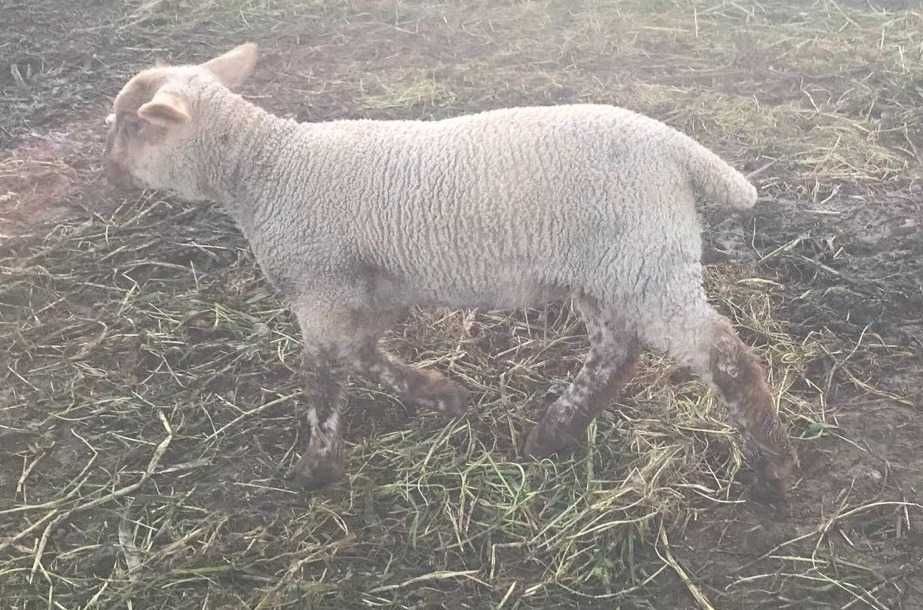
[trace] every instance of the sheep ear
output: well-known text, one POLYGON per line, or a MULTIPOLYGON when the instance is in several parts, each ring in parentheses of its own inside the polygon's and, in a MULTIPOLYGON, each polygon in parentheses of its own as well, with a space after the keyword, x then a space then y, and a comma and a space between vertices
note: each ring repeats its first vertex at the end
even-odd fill
POLYGON ((245 43, 203 64, 203 66, 215 75, 223 85, 231 89, 239 87, 251 74, 255 67, 258 55, 256 43, 245 43))
POLYGON ((163 127, 169 127, 188 122, 190 118, 187 104, 184 98, 177 94, 159 90, 150 101, 142 105, 137 112, 139 117, 153 124, 163 127))

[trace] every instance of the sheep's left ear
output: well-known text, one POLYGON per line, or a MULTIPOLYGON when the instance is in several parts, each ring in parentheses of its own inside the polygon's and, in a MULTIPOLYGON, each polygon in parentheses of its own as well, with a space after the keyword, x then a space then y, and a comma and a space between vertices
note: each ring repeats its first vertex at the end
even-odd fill
POLYGON ((139 107, 137 112, 139 117, 153 124, 163 127, 170 127, 188 122, 190 117, 186 100, 178 94, 165 91, 161 89, 155 94, 151 100, 139 107))
POLYGON ((202 65, 216 76, 222 84, 231 89, 235 89, 248 79, 255 67, 258 56, 257 45, 253 43, 245 43, 207 62, 202 65))

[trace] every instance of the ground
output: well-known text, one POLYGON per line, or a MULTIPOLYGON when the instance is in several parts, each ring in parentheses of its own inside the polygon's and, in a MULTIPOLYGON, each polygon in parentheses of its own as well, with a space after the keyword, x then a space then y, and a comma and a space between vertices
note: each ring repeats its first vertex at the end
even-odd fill
POLYGON ((475 1, 111 0, 3 2, 0 32, 0 544, 0 598, 5 608, 752 608, 923 608, 923 393, 923 203, 923 16, 916 3, 854 0, 475 1), (355 117, 432 119, 515 104, 610 102, 650 114, 696 137, 753 177, 762 194, 755 213, 741 218, 705 206, 709 293, 766 363, 779 408, 801 458, 799 477, 788 505, 763 504, 748 497, 747 472, 719 401, 650 353, 624 394, 588 429, 587 444, 572 455, 533 463, 517 453, 526 430, 575 371, 586 346, 584 329, 567 303, 521 312, 419 311, 387 337, 388 347, 417 365, 443 370, 475 391, 467 416, 450 421, 411 409, 363 378, 352 381, 347 422, 349 480, 328 489, 305 494, 286 478, 307 432, 299 402, 299 339, 292 317, 264 282, 239 232, 218 208, 112 188, 99 175, 104 117, 114 94, 131 74, 155 61, 202 61, 245 40, 260 42, 263 58, 244 94, 272 111, 310 121, 355 117))

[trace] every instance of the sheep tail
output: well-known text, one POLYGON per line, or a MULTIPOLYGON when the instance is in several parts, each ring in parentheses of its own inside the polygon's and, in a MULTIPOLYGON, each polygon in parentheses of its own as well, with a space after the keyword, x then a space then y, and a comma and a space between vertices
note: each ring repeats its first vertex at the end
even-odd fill
POLYGON ((683 136, 684 143, 681 160, 697 192, 722 205, 741 210, 752 208, 757 200, 757 190, 747 178, 714 153, 690 138, 683 136))

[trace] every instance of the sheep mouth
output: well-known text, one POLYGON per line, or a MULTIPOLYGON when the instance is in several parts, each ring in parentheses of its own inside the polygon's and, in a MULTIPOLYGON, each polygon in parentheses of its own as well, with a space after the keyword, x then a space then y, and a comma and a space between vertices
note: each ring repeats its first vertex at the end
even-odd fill
POLYGON ((134 177, 126 169, 110 158, 105 160, 104 169, 104 175, 109 183, 119 188, 130 189, 142 188, 134 177))

